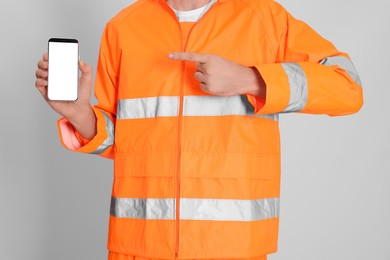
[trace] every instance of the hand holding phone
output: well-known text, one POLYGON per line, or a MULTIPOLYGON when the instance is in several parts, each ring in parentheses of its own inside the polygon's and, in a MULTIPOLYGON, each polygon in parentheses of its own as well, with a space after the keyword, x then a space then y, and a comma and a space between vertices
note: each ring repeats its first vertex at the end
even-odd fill
POLYGON ((79 45, 77 39, 51 38, 48 42, 48 51, 49 55, 48 60, 49 65, 48 70, 48 99, 54 101, 76 101, 78 97, 79 67, 79 45))
POLYGON ((79 89, 78 96, 76 101, 68 101, 64 102, 62 101, 50 100, 48 97, 48 86, 49 56, 46 51, 38 62, 37 67, 38 67, 35 73, 36 78, 35 85, 36 88, 40 93, 44 99, 53 110, 68 120, 83 137, 90 140, 96 133, 96 119, 90 103, 91 92, 92 88, 92 82, 93 68, 81 60, 77 67, 77 73, 80 68, 81 76, 78 80, 79 89))

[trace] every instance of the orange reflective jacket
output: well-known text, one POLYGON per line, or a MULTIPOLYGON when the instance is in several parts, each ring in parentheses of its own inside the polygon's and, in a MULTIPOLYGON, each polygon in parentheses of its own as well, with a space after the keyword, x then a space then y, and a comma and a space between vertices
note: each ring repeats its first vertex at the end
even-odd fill
POLYGON ((93 107, 97 118, 97 135, 90 141, 81 139, 65 119, 59 121, 62 142, 70 149, 86 153, 98 154, 113 159, 115 168, 110 217, 108 248, 112 251, 152 258, 168 259, 219 258, 246 258, 259 256, 275 252, 277 248, 280 183, 280 147, 278 121, 278 113, 298 112, 318 114, 343 115, 357 112, 363 103, 359 78, 348 56, 340 52, 329 42, 321 37, 303 22, 296 20, 278 4, 269 0, 218 0, 192 28, 186 38, 182 37, 181 26, 173 12, 164 0, 141 0, 123 10, 107 24, 102 40, 95 89, 98 105, 93 107), (242 65, 256 67, 266 82, 267 91, 265 100, 251 96, 211 96, 201 91, 194 75, 196 69, 193 63, 170 60, 167 55, 175 50, 219 55, 242 65))

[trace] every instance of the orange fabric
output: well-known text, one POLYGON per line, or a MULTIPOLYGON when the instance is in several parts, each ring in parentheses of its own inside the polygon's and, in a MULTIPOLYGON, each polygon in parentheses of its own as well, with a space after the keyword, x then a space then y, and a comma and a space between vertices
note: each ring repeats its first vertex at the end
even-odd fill
MULTIPOLYGON (((165 260, 163 259, 154 259, 139 257, 130 255, 122 254, 110 251, 108 255, 108 260, 165 260)), ((190 259, 193 260, 267 260, 267 256, 260 256, 258 257, 250 258, 232 259, 233 258, 225 259, 221 258, 211 259, 190 259)))
POLYGON ((277 3, 269 0, 220 0, 211 7, 196 24, 180 25, 171 9, 164 0, 140 0, 123 10, 107 24, 102 39, 96 78, 95 93, 98 103, 94 108, 98 124, 98 135, 75 151, 87 153, 92 153, 102 145, 108 136, 103 111, 115 125, 115 143, 100 155, 114 160, 114 179, 112 195, 117 198, 175 199, 175 219, 151 219, 110 216, 108 246, 109 250, 125 254, 160 259, 177 259, 247 258, 274 253, 277 249, 278 217, 253 221, 180 220, 180 199, 185 198, 231 200, 257 200, 280 197, 280 144, 278 122, 271 119, 252 116, 231 115, 217 116, 183 116, 183 101, 185 96, 209 96, 199 88, 199 83, 194 79, 195 67, 194 63, 169 60, 168 53, 176 51, 184 51, 216 54, 243 65, 257 68, 268 86, 265 101, 249 95, 248 99, 257 114, 268 114, 281 113, 289 103, 291 88, 288 76, 281 65, 292 62, 299 63, 308 81, 308 100, 301 112, 317 114, 342 115, 358 112, 362 104, 362 90, 344 70, 336 66, 329 67, 319 64, 322 59, 332 56, 347 56, 300 21, 296 20, 277 3), (155 97, 180 97, 178 116, 117 119, 118 100, 135 100, 155 97))
POLYGON ((71 126, 69 122, 64 118, 59 119, 57 123, 59 131, 61 142, 65 147, 76 152, 91 153, 105 140, 107 136, 106 127, 105 121, 102 113, 99 109, 93 108, 95 115, 97 119, 97 135, 91 140, 83 138, 80 134, 76 132, 73 126, 71 126), (74 140, 70 141, 70 139, 71 138, 74 140), (70 136, 72 133, 74 136, 70 136))

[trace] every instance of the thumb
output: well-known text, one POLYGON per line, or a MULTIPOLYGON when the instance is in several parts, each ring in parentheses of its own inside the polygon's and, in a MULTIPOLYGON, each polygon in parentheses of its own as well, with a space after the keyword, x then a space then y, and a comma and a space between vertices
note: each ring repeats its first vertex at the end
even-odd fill
POLYGON ((81 71, 83 75, 82 76, 85 74, 85 76, 90 75, 88 74, 92 74, 92 67, 84 62, 83 60, 80 60, 79 65, 80 71, 81 71))
POLYGON ((82 60, 80 60, 79 65, 80 70, 82 74, 81 75, 80 80, 80 84, 82 85, 86 84, 88 85, 92 83, 92 66, 91 66, 87 64, 82 60))

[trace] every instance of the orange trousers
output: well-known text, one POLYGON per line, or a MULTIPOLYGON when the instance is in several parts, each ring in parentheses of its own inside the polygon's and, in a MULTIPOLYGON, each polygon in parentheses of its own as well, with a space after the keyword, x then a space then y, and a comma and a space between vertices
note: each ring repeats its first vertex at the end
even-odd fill
MULTIPOLYGON (((161 259, 151 259, 140 257, 128 255, 112 252, 110 251, 108 255, 108 260, 163 260, 161 259)), ((246 258, 234 259, 237 260, 267 260, 267 256, 266 255, 264 256, 252 258, 246 258)), ((234 260, 232 259, 201 259, 204 260, 234 260)), ((198 260, 196 259, 190 259, 193 260, 198 260)))

